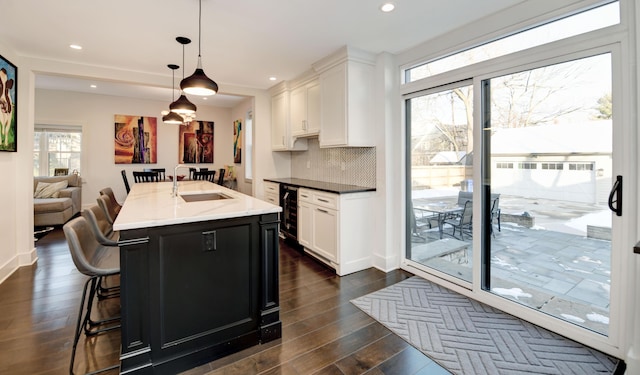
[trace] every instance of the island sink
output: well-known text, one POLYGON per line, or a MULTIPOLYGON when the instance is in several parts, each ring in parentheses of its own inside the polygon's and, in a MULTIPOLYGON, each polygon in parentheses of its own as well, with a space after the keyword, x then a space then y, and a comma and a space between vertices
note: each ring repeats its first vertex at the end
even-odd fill
POLYGON ((232 199, 232 197, 224 194, 220 192, 210 192, 208 193, 182 194, 179 195, 185 202, 189 202, 208 201, 213 200, 232 199))

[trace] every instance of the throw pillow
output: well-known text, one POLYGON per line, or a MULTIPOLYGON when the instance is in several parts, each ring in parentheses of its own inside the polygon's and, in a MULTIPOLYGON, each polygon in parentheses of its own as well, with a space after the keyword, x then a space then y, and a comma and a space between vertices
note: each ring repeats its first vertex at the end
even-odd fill
POLYGON ((52 183, 39 182, 34 193, 34 198, 58 198, 60 190, 65 189, 68 185, 68 180, 52 183))

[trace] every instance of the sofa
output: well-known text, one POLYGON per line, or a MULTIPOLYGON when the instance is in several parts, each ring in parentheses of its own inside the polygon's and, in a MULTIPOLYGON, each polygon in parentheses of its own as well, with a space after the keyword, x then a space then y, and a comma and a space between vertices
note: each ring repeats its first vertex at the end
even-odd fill
POLYGON ((34 177, 34 227, 46 226, 63 225, 69 220, 81 211, 81 179, 79 175, 72 174, 64 176, 42 176, 34 177))

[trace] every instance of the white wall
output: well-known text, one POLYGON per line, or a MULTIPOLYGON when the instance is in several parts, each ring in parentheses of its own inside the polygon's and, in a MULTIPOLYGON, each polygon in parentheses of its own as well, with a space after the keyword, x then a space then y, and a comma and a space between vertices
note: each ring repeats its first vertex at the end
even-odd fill
MULTIPOLYGON (((0 43, 0 52, 18 67, 18 153, 0 153, 0 171, 6 176, 12 176, 0 185, 0 239, 0 283, 19 267, 31 264, 38 259, 33 239, 33 131, 36 120, 36 109, 35 74, 42 73, 120 81, 163 87, 170 81, 166 77, 99 67, 92 67, 57 61, 52 61, 18 56, 12 49, 0 43)), ((92 204, 100 189, 105 186, 112 186, 118 198, 123 200, 125 191, 120 175, 121 165, 116 166, 113 161, 113 114, 135 114, 160 117, 160 113, 169 103, 104 96, 100 97, 42 90, 37 93, 41 101, 37 107, 43 111, 37 115, 38 123, 77 124, 84 126, 85 150, 90 150, 83 161, 82 176, 86 182, 83 194, 83 204, 92 204)), ((253 192, 260 199, 263 195, 263 178, 285 175, 289 174, 288 156, 271 152, 271 113, 270 96, 266 90, 226 85, 220 82, 221 93, 253 98, 255 155, 253 192)), ((198 112, 198 119, 212 120, 216 123, 214 167, 232 163, 232 109, 208 108, 202 106, 198 112)), ((178 158, 177 142, 178 134, 160 122, 158 147, 161 151, 158 156, 157 167, 173 168, 178 158)), ((139 168, 133 165, 125 167, 128 171, 139 168)))
MULTIPOLYGON (((132 171, 147 168, 165 168, 168 174, 172 174, 175 166, 178 162, 178 145, 179 125, 163 124, 160 112, 168 106, 168 102, 164 102, 63 91, 36 90, 35 101, 35 124, 81 125, 83 129, 83 158, 80 172, 83 181, 82 202, 84 207, 94 205, 101 189, 107 187, 111 187, 119 201, 123 202, 127 195, 121 175, 123 169, 127 172, 129 183, 133 184, 132 171), (114 118, 115 114, 138 115, 157 118, 157 164, 114 164, 114 118)), ((232 109, 199 105, 197 115, 198 120, 214 122, 214 164, 198 164, 194 166, 218 170, 228 164, 233 165, 232 142, 233 138, 232 109)))
POLYGON ((31 214, 31 224, 25 222, 19 218, 25 219, 25 215, 21 213, 26 205, 24 201, 16 195, 16 191, 24 188, 23 181, 12 177, 17 175, 20 169, 19 162, 20 153, 24 153, 25 143, 23 139, 26 135, 24 129, 29 122, 28 105, 22 105, 28 96, 29 76, 22 77, 19 67, 21 61, 11 48, 0 43, 2 56, 18 67, 18 109, 17 114, 18 142, 17 146, 18 152, 0 152, 0 171, 4 177, 3 182, 0 186, 0 239, 0 282, 10 275, 17 267, 31 263, 35 255, 31 251, 33 247, 33 236, 29 242, 27 235, 21 234, 20 230, 32 224, 34 218, 31 214))
POLYGON ((244 175, 247 158, 245 145, 246 137, 246 125, 247 113, 253 109, 253 98, 248 98, 235 107, 233 109, 231 113, 232 121, 241 120, 242 122, 242 128, 241 132, 242 136, 242 147, 241 164, 233 164, 236 174, 238 191, 248 195, 253 195, 252 188, 252 184, 250 181, 246 181, 244 175))

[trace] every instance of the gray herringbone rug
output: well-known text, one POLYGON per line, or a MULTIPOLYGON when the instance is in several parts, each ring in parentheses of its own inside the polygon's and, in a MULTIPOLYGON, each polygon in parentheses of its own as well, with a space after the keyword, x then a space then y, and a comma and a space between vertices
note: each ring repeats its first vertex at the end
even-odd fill
POLYGON ((419 277, 412 277, 397 284, 351 301, 355 305, 453 373, 463 375, 484 374, 612 374, 618 360, 568 339, 442 287, 419 277))

